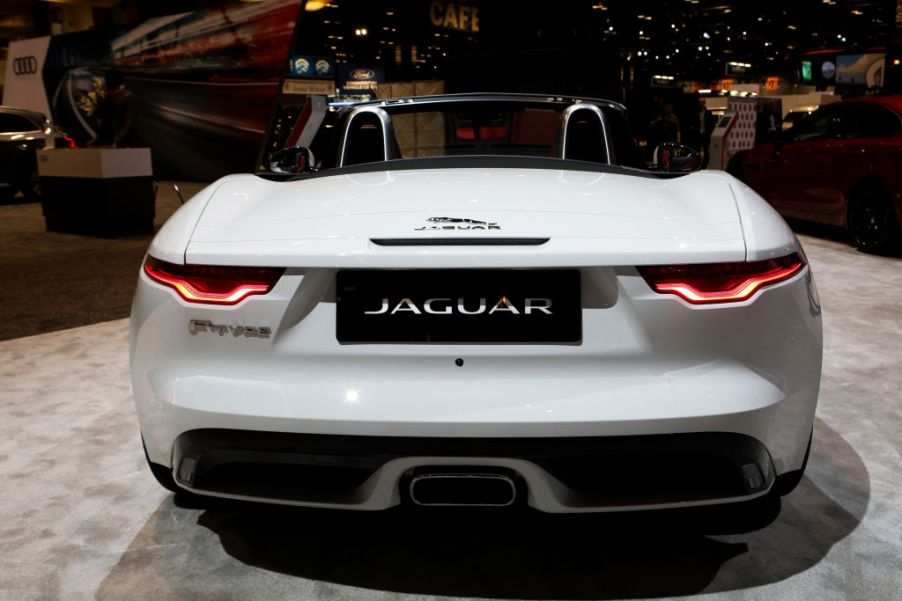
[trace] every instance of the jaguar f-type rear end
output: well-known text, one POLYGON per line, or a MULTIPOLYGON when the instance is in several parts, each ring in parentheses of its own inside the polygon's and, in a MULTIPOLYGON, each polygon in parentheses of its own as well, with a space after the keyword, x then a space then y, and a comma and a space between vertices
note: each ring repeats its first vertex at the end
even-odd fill
POLYGON ((786 224, 753 192, 725 173, 699 172, 670 179, 629 169, 589 169, 574 163, 525 158, 519 167, 489 159, 477 164, 448 157, 399 170, 390 164, 278 182, 249 175, 221 179, 193 198, 166 225, 153 242, 140 275, 131 324, 132 376, 141 430, 151 468, 165 486, 198 494, 320 507, 375 510, 401 503, 503 505, 519 501, 548 512, 600 511, 732 502, 761 496, 796 479, 804 465, 818 393, 821 358, 821 323, 817 292, 804 253, 786 224))

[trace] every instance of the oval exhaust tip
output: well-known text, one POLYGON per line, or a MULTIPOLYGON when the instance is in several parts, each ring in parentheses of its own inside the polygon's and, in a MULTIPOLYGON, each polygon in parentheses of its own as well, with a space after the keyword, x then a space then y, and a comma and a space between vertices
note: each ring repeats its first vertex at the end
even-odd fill
POLYGON ((414 476, 410 483, 409 494, 415 504, 423 506, 461 506, 484 507, 502 507, 512 505, 516 499, 517 493, 516 487, 511 477, 504 474, 488 473, 449 473, 424 473, 414 476))

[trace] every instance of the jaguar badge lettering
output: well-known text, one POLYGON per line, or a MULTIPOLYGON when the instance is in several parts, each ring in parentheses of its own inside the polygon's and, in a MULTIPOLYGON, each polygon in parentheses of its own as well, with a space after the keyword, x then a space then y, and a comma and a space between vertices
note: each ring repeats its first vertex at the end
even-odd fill
POLYGON ((453 298, 429 298, 422 303, 422 308, 415 303, 411 298, 403 298, 396 302, 392 302, 388 297, 382 298, 381 306, 377 309, 369 311, 364 311, 364 315, 377 315, 405 313, 420 315, 424 313, 434 315, 450 315, 454 313, 465 315, 493 314, 500 312, 516 315, 530 315, 534 313, 553 314, 551 310, 552 300, 547 298, 525 298, 522 307, 519 307, 506 296, 502 296, 498 301, 490 305, 485 297, 478 298, 478 306, 475 302, 462 298, 457 298, 455 303, 453 298))
POLYGON ((443 217, 431 217, 426 220, 429 225, 413 229, 416 231, 433 230, 451 230, 455 231, 474 230, 502 230, 497 222, 489 222, 465 218, 443 217))

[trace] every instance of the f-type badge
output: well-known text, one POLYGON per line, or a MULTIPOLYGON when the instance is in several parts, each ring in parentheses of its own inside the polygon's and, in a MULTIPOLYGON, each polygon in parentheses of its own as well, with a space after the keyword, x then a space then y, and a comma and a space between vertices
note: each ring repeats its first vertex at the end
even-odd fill
POLYGON ((429 225, 413 229, 416 231, 433 230, 451 230, 455 231, 468 230, 500 230, 501 228, 497 222, 488 222, 465 218, 441 217, 431 217, 426 220, 429 225))
POLYGON ((228 333, 237 338, 242 336, 246 338, 270 338, 272 329, 268 327, 234 326, 222 324, 216 324, 209 320, 204 320, 190 319, 188 326, 188 330, 191 335, 196 335, 200 333, 206 332, 218 334, 221 337, 228 333))

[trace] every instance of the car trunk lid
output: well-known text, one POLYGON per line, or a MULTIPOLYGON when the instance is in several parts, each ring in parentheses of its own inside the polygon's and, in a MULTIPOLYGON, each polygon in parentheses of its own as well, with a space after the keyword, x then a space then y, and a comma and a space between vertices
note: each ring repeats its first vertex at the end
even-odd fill
POLYGON ((741 226, 730 187, 723 174, 700 173, 667 179, 642 175, 539 169, 443 169, 384 171, 274 183, 255 177, 229 179, 221 186, 199 220, 186 253, 187 262, 308 267, 449 267, 623 265, 744 260, 745 248, 741 226))

